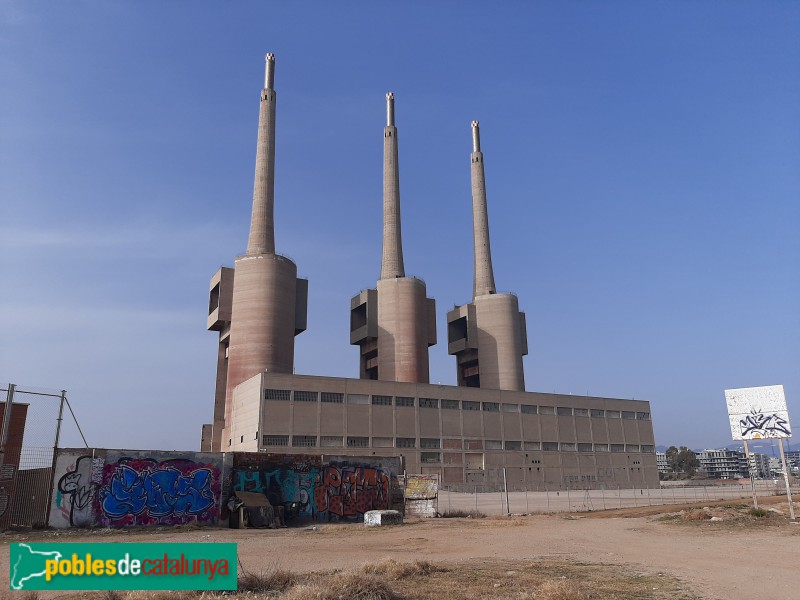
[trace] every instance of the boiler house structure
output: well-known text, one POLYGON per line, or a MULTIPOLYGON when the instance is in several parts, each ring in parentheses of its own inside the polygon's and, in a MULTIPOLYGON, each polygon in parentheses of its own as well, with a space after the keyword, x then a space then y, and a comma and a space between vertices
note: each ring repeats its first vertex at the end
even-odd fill
POLYGON ((515 294, 497 293, 492 266, 484 164, 478 121, 472 122, 471 164, 474 274, 472 301, 447 313, 447 352, 455 356, 458 386, 430 384, 428 348, 437 342, 434 299, 428 298, 424 281, 406 276, 402 250, 398 131, 395 121, 395 97, 387 93, 383 180, 383 247, 380 274, 376 287, 362 291, 350 300, 350 343, 359 347, 359 379, 293 374, 294 337, 306 329, 307 281, 296 277, 296 264, 275 252, 273 220, 276 106, 274 55, 268 54, 265 85, 261 92, 252 216, 247 252, 234 261, 234 268, 221 268, 211 279, 208 328, 219 333, 218 359, 213 422, 202 427, 201 450, 351 455, 402 456, 408 473, 438 474, 443 484, 453 488, 496 490, 506 475, 510 489, 656 487, 658 479, 650 406, 647 401, 526 392, 522 359, 528 352, 526 320, 515 294))

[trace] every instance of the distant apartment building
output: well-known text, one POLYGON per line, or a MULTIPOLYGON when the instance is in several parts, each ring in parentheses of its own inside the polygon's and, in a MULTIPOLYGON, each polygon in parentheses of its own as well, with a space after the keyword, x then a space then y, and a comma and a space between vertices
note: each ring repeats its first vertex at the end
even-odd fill
POLYGON ((771 477, 771 473, 768 455, 761 453, 751 453, 749 461, 750 467, 750 471, 755 479, 763 479, 771 477))
POLYGON ((696 454, 698 460, 700 464, 700 469, 704 471, 709 478, 718 479, 737 479, 743 477, 748 477, 748 471, 747 460, 743 452, 725 449, 707 449, 696 454))
POLYGON ((656 452, 656 459, 657 467, 659 474, 665 474, 673 472, 670 466, 665 452, 656 452))

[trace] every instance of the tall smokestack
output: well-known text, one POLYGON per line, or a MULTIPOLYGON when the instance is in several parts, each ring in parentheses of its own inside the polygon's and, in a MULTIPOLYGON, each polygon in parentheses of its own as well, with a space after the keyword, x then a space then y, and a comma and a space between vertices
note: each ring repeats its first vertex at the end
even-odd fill
POLYGON ((473 300, 478 296, 496 293, 491 256, 490 244, 483 155, 480 149, 480 133, 478 121, 472 121, 473 151, 471 155, 471 170, 473 221, 474 255, 474 275, 473 300))
POLYGON ((261 93, 253 203, 251 225, 246 255, 275 254, 274 227, 274 183, 275 149, 276 97, 274 89, 274 79, 275 57, 273 53, 266 54, 265 85, 261 93))
POLYGON ((387 123, 384 132, 384 164, 383 187, 383 248, 380 279, 400 278, 405 276, 402 250, 399 183, 397 132, 394 116, 394 96, 390 91, 386 96, 387 123))

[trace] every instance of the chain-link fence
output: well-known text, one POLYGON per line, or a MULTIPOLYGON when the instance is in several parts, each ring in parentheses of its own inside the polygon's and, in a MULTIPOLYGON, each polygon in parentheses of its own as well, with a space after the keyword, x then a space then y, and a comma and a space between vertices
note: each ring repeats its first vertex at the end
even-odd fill
POLYGON ((38 528, 47 526, 51 490, 53 485, 54 450, 58 447, 62 421, 67 413, 74 419, 65 391, 57 391, 9 384, 0 389, 5 395, 5 401, 0 404, 0 530, 16 528, 38 528))
MULTIPOLYGON (((446 486, 440 488, 438 494, 438 511, 443 514, 450 513, 481 513, 487 515, 523 514, 538 512, 579 512, 688 503, 709 502, 723 500, 752 499, 752 487, 749 483, 730 485, 695 485, 662 487, 653 489, 559 489, 541 491, 483 492, 476 487, 474 492, 452 491, 446 486)), ((757 496, 785 495, 786 491, 783 482, 768 481, 755 481, 757 496)), ((800 487, 795 483, 792 489, 793 494, 800 494, 800 487)))

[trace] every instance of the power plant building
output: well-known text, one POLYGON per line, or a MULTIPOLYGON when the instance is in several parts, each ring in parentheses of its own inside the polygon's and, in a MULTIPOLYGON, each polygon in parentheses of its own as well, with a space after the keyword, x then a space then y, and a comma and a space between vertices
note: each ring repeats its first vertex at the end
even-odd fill
POLYGON ((307 281, 297 278, 295 263, 275 252, 273 213, 274 203, 275 126, 274 55, 268 54, 261 98, 252 218, 246 255, 236 258, 233 269, 223 267, 211 279, 208 329, 220 332, 213 423, 203 425, 201 450, 351 455, 402 456, 408 473, 437 474, 449 488, 496 490, 506 476, 510 489, 607 488, 658 487, 658 476, 649 401, 526 392, 522 359, 528 352, 526 319, 515 294, 497 293, 492 267, 485 175, 478 122, 473 121, 471 162, 474 259, 473 298, 447 313, 448 352, 456 358, 457 386, 430 384, 428 348, 437 342, 434 299, 428 298, 424 281, 405 275, 402 247, 397 129, 394 96, 387 93, 384 135, 383 215, 383 247, 380 276, 375 288, 363 290, 350 300, 350 344, 359 346, 359 379, 293 374, 294 337, 306 329, 307 281))

